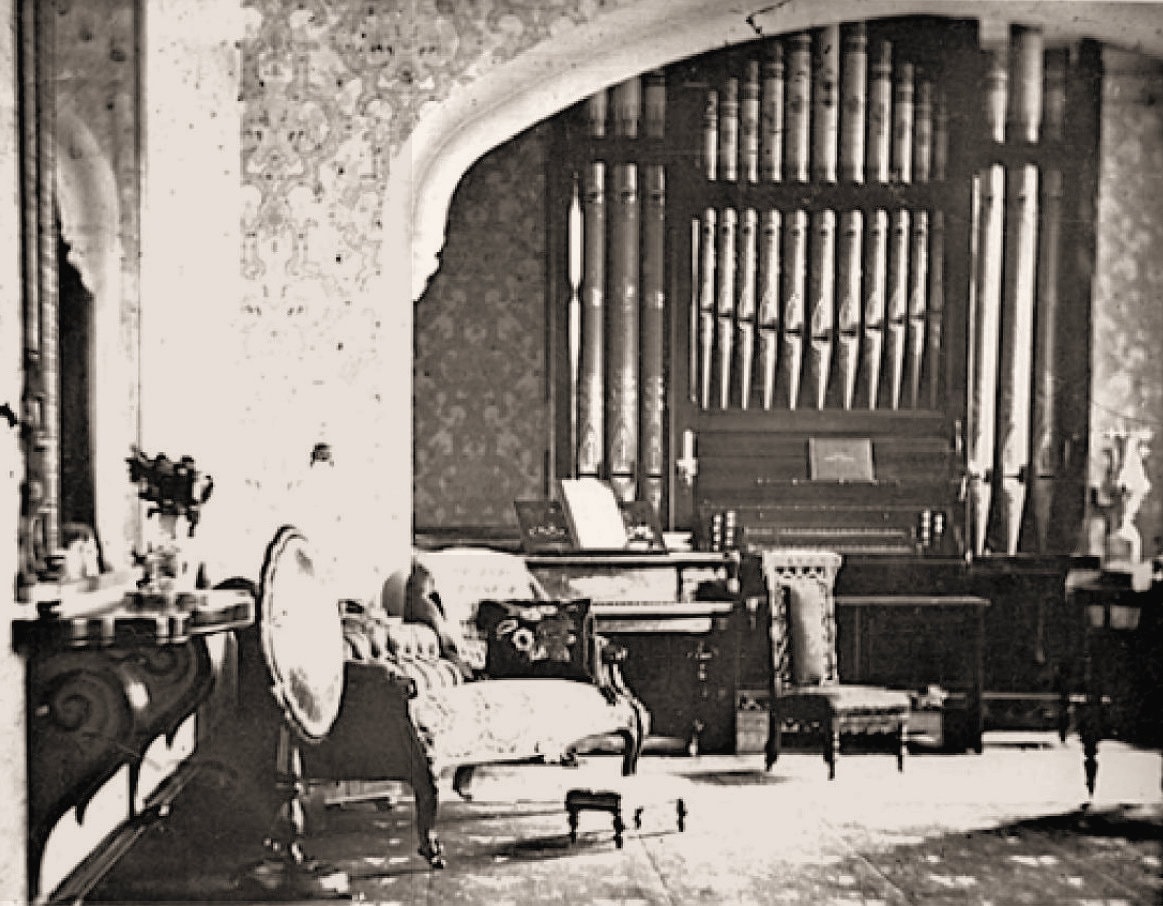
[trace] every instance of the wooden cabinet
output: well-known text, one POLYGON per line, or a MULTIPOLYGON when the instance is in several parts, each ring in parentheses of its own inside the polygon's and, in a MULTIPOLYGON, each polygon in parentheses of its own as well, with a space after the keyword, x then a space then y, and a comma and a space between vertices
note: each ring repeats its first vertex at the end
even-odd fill
POLYGON ((839 671, 845 682, 880 685, 920 692, 934 685, 942 691, 938 697, 930 696, 933 707, 940 707, 942 748, 981 751, 984 714, 985 615, 990 603, 986 598, 957 595, 900 595, 886 596, 837 596, 838 644, 839 671))
MULTIPOLYGON (((836 580, 836 594, 840 597, 917 595, 940 597, 972 596, 990 602, 983 612, 984 633, 983 674, 986 724, 992 729, 1064 729, 1069 715, 1061 705, 1075 680, 1070 676, 1081 645, 1078 622, 1067 602, 1067 574, 1082 561, 1069 555, 987 555, 970 559, 951 557, 848 557, 836 580)), ((958 629, 942 620, 931 631, 934 644, 943 645, 944 632, 958 629)), ((897 657, 902 663, 893 670, 910 670, 903 647, 897 657)), ((893 657, 887 648, 883 657, 893 657)))

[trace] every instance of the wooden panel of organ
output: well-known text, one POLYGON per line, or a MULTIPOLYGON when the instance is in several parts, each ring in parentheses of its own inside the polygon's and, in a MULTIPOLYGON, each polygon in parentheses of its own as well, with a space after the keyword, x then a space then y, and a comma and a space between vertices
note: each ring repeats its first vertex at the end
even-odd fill
MULTIPOLYGON (((559 415, 557 475, 593 474, 610 479, 624 497, 650 499, 672 529, 692 529, 700 549, 726 550, 773 546, 827 547, 844 553, 843 589, 846 594, 892 594, 898 583, 915 593, 978 594, 992 599, 989 647, 1008 645, 1014 607, 1037 610, 1021 620, 1039 632, 1052 620, 1083 514, 1089 331, 1097 124, 1097 47, 1047 47, 1040 31, 1017 26, 993 34, 954 19, 904 18, 846 23, 757 41, 671 66, 589 99, 568 119, 557 159, 572 161, 575 181, 557 186, 571 204, 557 224, 570 260, 554 270, 562 299, 558 399, 570 399, 559 415), (872 472, 825 478, 811 448, 822 439, 870 452, 872 472), (666 278, 660 286, 657 266, 660 216, 665 224, 666 278), (665 312, 666 343, 660 360, 657 326, 657 311, 665 312), (1034 604, 997 601, 1016 587, 1034 604), (656 416, 659 386, 667 405, 663 421, 656 416)), ((1020 687, 1050 683, 1038 637, 1015 655, 991 654, 1003 666, 987 684, 1020 687)))
POLYGON ((1052 539, 1066 438, 1059 399, 1065 356, 1085 357, 1085 338, 1075 331, 1072 348, 1063 348, 1060 326, 1061 160, 1067 55, 1045 49, 1039 32, 1018 28, 987 47, 959 22, 909 21, 844 24, 775 40, 722 59, 719 72, 689 87, 690 107, 701 106, 702 146, 680 198, 691 220, 681 257, 690 259, 690 326, 674 335, 686 350, 687 393, 676 395, 675 413, 697 436, 699 467, 690 516, 705 545, 820 544, 858 555, 1009 555, 1065 549, 1074 540, 1068 532, 1052 539), (813 438, 846 438, 871 445, 874 474, 845 481, 819 480, 809 455, 813 438))

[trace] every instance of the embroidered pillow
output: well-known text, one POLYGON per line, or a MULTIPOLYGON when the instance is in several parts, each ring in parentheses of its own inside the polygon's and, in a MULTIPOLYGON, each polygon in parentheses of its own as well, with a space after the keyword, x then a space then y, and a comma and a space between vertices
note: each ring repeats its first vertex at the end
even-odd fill
POLYGON ((487 641, 486 674, 493 679, 541 677, 590 680, 589 661, 593 621, 588 598, 566 601, 530 600, 482 601, 478 608, 477 623, 487 641))
POLYGON ((788 610, 788 628, 791 645, 791 670, 793 682, 799 685, 816 685, 829 677, 832 640, 827 615, 826 590, 815 582, 792 583, 789 589, 788 610))

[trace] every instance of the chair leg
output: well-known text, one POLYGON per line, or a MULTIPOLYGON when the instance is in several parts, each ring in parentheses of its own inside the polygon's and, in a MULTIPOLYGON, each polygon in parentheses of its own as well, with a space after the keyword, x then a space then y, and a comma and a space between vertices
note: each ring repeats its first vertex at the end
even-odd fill
POLYGON ((834 716, 828 718, 824 725, 824 759, 828 767, 828 780, 834 780, 836 772, 836 763, 838 758, 840 745, 840 730, 839 725, 834 716))
POLYGON ((452 785, 455 792, 463 799, 470 802, 472 798, 471 786, 474 775, 474 765, 460 765, 455 770, 452 785))
POLYGON ((769 734, 766 746, 765 757, 765 769, 770 770, 779 758, 782 745, 782 717, 773 709, 769 714, 769 734))
POLYGON ((907 751, 907 718, 902 718, 898 725, 897 738, 897 765, 898 771, 903 773, 904 767, 904 762, 907 751))
POLYGON ((438 806, 438 794, 437 781, 427 760, 421 752, 417 750, 412 755, 411 784, 415 800, 416 814, 416 827, 419 844, 418 851, 434 869, 444 868, 446 864, 443 855, 443 847, 435 832, 438 806))
POLYGON ((622 772, 623 776, 631 776, 636 773, 639 759, 644 746, 649 717, 644 705, 635 701, 634 707, 635 719, 634 727, 621 733, 625 743, 623 754, 622 772))
POLYGON ((623 731, 621 735, 624 743, 621 772, 623 776, 632 776, 637 773, 637 768, 644 741, 641 734, 637 732, 623 731))

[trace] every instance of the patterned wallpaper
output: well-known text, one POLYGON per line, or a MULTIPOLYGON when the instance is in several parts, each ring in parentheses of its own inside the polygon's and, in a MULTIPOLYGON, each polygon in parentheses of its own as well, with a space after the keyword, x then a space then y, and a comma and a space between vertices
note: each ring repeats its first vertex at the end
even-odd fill
POLYGON ((515 525, 513 499, 542 496, 546 437, 544 334, 545 284, 544 175, 547 128, 538 127, 487 155, 466 174, 452 201, 442 265, 415 312, 414 510, 417 527, 515 525))
MULTIPOLYGON (((384 325, 375 301, 365 298, 379 267, 383 227, 379 220, 388 175, 385 164, 431 105, 541 41, 634 0, 388 0, 376 4, 342 0, 246 0, 243 46, 243 298, 236 326, 246 355, 264 380, 244 406, 256 432, 293 420, 304 449, 327 425, 339 398, 380 424, 391 424, 378 404, 376 358, 384 325)), ((1163 424, 1159 357, 1151 354, 1160 327, 1157 300, 1163 279, 1150 251, 1160 246, 1160 105, 1147 99, 1159 77, 1129 73, 1113 77, 1105 91, 1103 194, 1096 330, 1094 448, 1116 413, 1163 424)), ((453 319, 452 312, 476 281, 451 269, 461 255, 446 249, 445 268, 425 305, 421 351, 428 356, 418 377, 420 392, 436 394, 435 408, 417 414, 417 507, 421 521, 458 522, 471 516, 492 522, 516 489, 536 483, 538 456, 510 414, 528 404, 523 382, 492 403, 451 395, 447 383, 458 368, 486 372, 488 359, 435 363, 435 337, 457 330, 483 330, 481 348, 497 349, 518 316, 510 300, 530 298, 516 288, 521 268, 507 270, 475 296, 500 318, 453 319), (483 499, 468 474, 443 467, 478 449, 487 462, 478 476, 507 475, 494 500, 483 499), (481 424, 505 424, 503 450, 472 442, 456 420, 471 414, 481 424)), ((1150 497, 1141 517, 1154 526, 1143 533, 1149 545, 1163 526, 1163 490, 1150 497)), ((1163 488, 1163 455, 1148 463, 1155 486, 1163 488)), ((476 175, 473 182, 500 180, 506 164, 496 160, 494 176, 476 175)))
MULTIPOLYGON (((472 3, 459 0, 397 0, 375 4, 350 0, 243 0, 248 14, 243 52, 245 240, 242 269, 248 282, 247 312, 253 317, 256 342, 291 331, 306 336, 319 321, 320 306, 336 314, 368 285, 377 267, 382 226, 378 221, 387 179, 386 162, 428 106, 551 34, 623 4, 601 0, 492 0, 472 3)), ((348 315, 326 333, 356 340, 355 348, 345 344, 344 359, 368 350, 375 317, 348 315)), ((326 370, 337 363, 308 341, 304 353, 321 358, 312 367, 326 370)))
MULTIPOLYGON (((290 462, 297 462, 318 438, 354 437, 358 455, 373 463, 394 458, 391 439, 384 437, 397 416, 381 402, 376 356, 392 323, 370 297, 381 261, 384 225, 379 222, 388 180, 387 163, 426 112, 456 89, 547 38, 634 0, 376 0, 243 0, 242 301, 234 328, 249 370, 261 377, 240 407, 249 438, 281 437, 290 462)), ((453 427, 457 403, 441 398, 440 432, 426 419, 421 427, 425 471, 419 484, 425 519, 461 520, 470 506, 461 493, 475 486, 464 474, 440 477, 439 470, 472 447, 453 427), (449 492, 440 491, 439 481, 452 481, 449 492)), ((486 456, 483 475, 509 471, 499 498, 511 499, 509 482, 527 486, 540 455, 528 449, 528 434, 518 432, 486 456)), ((526 405, 529 376, 499 396, 495 407, 468 405, 472 418, 511 426, 514 412, 526 405)), ((500 313, 526 269, 516 266, 472 302, 500 313)), ((499 341, 508 336, 522 312, 473 319, 474 328, 499 341)), ((264 453, 250 468, 250 484, 278 485, 281 466, 264 453)), ((501 506, 474 491, 475 518, 493 519, 501 506)), ((453 275, 443 281, 451 298, 474 281, 453 275)), ((452 326, 436 320, 428 340, 452 326)), ((522 350, 519 361, 535 361, 522 350)), ((466 241, 467 254, 480 254, 466 241)), ((521 288, 522 300, 534 295, 521 288)))
POLYGON ((1142 57, 1108 52, 1103 56, 1106 73, 1102 102, 1102 159, 1098 217, 1099 238, 1093 314, 1091 440, 1092 482, 1101 482, 1105 451, 1111 447, 1108 431, 1145 429, 1153 433, 1154 443, 1145 465, 1152 488, 1136 520, 1146 557, 1163 550, 1163 361, 1159 346, 1163 336, 1163 228, 1163 66, 1142 57))

